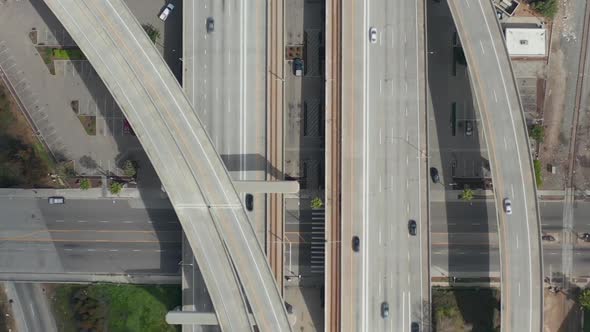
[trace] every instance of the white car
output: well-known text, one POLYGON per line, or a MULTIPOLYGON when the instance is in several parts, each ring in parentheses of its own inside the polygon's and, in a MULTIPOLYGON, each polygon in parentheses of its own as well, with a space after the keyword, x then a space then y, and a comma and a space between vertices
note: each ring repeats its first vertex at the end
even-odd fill
POLYGON ((165 21, 171 12, 175 7, 173 4, 168 4, 164 9, 160 15, 159 18, 163 21, 165 21))
POLYGON ((371 27, 369 31, 370 41, 372 43, 376 43, 377 41, 377 29, 373 27, 371 27))
POLYGON ((511 215, 512 213, 511 200, 509 198, 505 198, 503 203, 505 212, 507 215, 511 215))

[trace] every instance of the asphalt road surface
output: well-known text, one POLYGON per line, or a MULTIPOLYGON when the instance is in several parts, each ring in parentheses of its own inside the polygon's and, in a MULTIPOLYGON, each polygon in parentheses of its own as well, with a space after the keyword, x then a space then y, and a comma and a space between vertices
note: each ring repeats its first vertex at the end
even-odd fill
POLYGON ((3 212, 0 227, 1 240, 0 245, 0 279, 3 275, 26 274, 55 274, 66 273, 110 275, 114 274, 133 275, 177 275, 179 272, 181 228, 173 209, 156 209, 134 208, 133 200, 80 200, 68 199, 65 205, 49 205, 47 200, 32 197, 10 198, 5 197, 0 200, 0 208, 3 212))
POLYGON ((221 326, 233 330, 250 330, 251 326, 242 294, 243 289, 260 329, 289 330, 285 309, 266 258, 222 161, 185 95, 155 48, 126 6, 119 0, 72 1, 68 0, 45 0, 48 5, 89 59, 123 110, 150 158, 170 198, 201 267, 216 309, 221 326))
POLYGON ((423 66, 424 44, 422 27, 423 11, 422 2, 358 1, 343 7, 343 59, 343 81, 343 111, 342 174, 343 238, 346 244, 356 234, 360 239, 360 253, 354 253, 348 245, 343 246, 342 325, 350 330, 377 331, 383 330, 408 331, 411 323, 428 319, 423 310, 429 300, 426 228, 425 197, 426 182, 422 151, 424 142, 424 70, 423 66), (416 220, 419 229, 416 236, 409 235, 408 224, 410 219, 416 220), (377 29, 377 40, 372 44, 368 38, 371 26, 377 29), (383 318, 381 307, 383 302, 389 302, 389 318, 383 318))
POLYGON ((466 55, 471 80, 480 112, 488 148, 497 204, 501 206, 504 199, 511 198, 513 209, 512 215, 507 215, 499 208, 500 237, 504 246, 502 250, 502 330, 507 332, 512 331, 541 331, 543 314, 542 299, 542 264, 540 237, 540 224, 530 151, 524 117, 501 31, 496 18, 496 14, 490 1, 453 0, 448 2, 466 55))
MULTIPOLYGON (((232 180, 264 180, 266 172, 265 87, 265 33, 266 3, 260 0, 251 2, 245 7, 242 2, 223 2, 206 0, 184 2, 183 17, 183 73, 183 88, 196 113, 201 120, 217 151, 221 156, 232 180), (206 25, 208 18, 214 22, 214 31, 208 31, 206 25)), ((190 309, 206 312, 214 311, 204 281, 198 270, 196 263, 186 242, 183 263, 186 285, 184 301, 190 309)), ((254 211, 246 211, 260 239, 264 241, 265 209, 265 194, 254 194, 254 211)), ((195 326, 183 326, 184 331, 218 330, 218 327, 195 326)), ((240 194, 242 201, 246 194, 240 194)))

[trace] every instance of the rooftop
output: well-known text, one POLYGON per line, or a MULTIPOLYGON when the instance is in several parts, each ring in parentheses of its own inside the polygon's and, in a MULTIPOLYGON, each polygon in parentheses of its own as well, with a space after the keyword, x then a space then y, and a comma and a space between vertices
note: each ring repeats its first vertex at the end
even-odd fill
POLYGON ((546 29, 542 28, 507 28, 505 32, 507 49, 510 56, 546 56, 546 29))

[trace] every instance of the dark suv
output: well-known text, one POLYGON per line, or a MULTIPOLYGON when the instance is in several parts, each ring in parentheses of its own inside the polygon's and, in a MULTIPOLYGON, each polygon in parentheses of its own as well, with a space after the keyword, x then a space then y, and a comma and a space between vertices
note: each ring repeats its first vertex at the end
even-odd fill
POLYGON ((355 252, 359 252, 360 246, 360 240, 358 236, 353 236, 352 241, 352 247, 355 252))
POLYGON ((408 225, 409 234, 413 236, 415 236, 417 233, 417 225, 415 220, 409 220, 408 225))

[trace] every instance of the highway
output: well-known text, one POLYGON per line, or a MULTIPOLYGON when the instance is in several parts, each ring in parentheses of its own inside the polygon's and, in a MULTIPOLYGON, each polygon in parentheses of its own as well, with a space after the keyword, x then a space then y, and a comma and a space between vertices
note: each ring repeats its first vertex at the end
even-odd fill
MULTIPOLYGON (((265 3, 261 0, 257 0, 254 5, 245 6, 240 2, 229 2, 225 5, 217 0, 183 1, 183 88, 196 113, 213 142, 214 147, 221 157, 233 180, 264 180, 266 168, 265 151, 266 147, 265 120, 265 64, 265 3), (215 27, 213 32, 207 33, 206 24, 208 17, 214 18, 215 27)), ((204 282, 187 243, 183 252, 183 271, 186 289, 184 294, 191 294, 184 298, 185 310, 195 310, 205 312, 212 312, 213 308, 204 282)), ((264 241, 264 225, 265 217, 264 194, 254 194, 254 210, 247 212, 261 241, 264 241)), ((218 330, 218 327, 193 325, 183 327, 184 331, 201 331, 218 330)), ((246 194, 239 194, 243 200, 246 194)))
POLYGON ((542 261, 540 239, 540 220, 529 145, 524 117, 510 63, 495 12, 490 1, 484 0, 452 0, 448 3, 460 37, 465 53, 476 102, 480 111, 488 149, 497 207, 502 261, 502 318, 501 327, 503 332, 516 331, 541 331, 543 318, 542 277, 542 261), (513 206, 512 216, 502 212, 502 203, 505 198, 510 198, 513 206))
POLYGON ((221 159, 214 149, 211 141, 179 85, 155 48, 129 10, 121 0, 46 0, 47 4, 91 62, 129 120, 165 187, 201 268, 222 329, 234 331, 251 330, 246 304, 241 292, 242 288, 260 330, 285 331, 290 329, 283 303, 265 256, 221 159))
POLYGON ((352 331, 409 331, 411 322, 420 322, 423 327, 429 320, 424 308, 429 306, 429 283, 426 199, 425 128, 424 8, 422 2, 359 1, 343 4, 343 43, 342 66, 351 70, 343 70, 342 169, 342 237, 343 241, 342 290, 342 327, 352 331), (353 253, 350 245, 353 234, 360 237, 360 253, 353 253), (416 220, 419 229, 416 236, 409 235, 408 224, 410 219, 416 220), (389 302, 389 318, 382 318, 381 302, 389 302), (372 26, 378 30, 376 44, 369 41, 369 30, 372 26))

